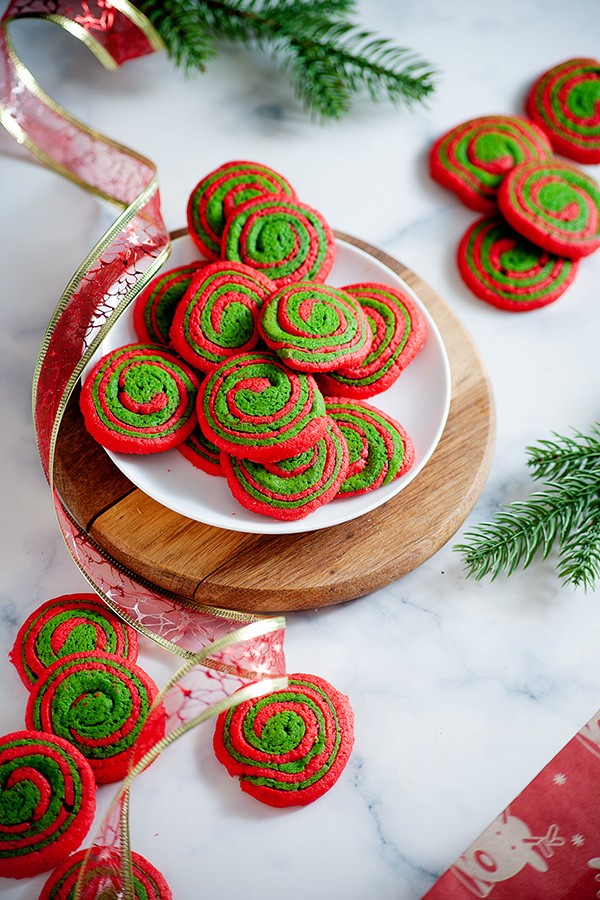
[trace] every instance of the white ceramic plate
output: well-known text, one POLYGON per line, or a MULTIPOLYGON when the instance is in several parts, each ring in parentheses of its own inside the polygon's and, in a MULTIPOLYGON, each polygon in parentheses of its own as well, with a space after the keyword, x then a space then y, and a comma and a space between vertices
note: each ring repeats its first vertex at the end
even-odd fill
MULTIPOLYGON (((175 449, 158 454, 141 456, 108 452, 114 463, 131 482, 162 505, 186 517, 219 528, 250 533, 285 534, 326 528, 359 517, 384 503, 405 488, 421 471, 431 456, 443 432, 450 404, 451 380, 447 354, 440 334, 431 316, 412 289, 388 267, 354 246, 338 239, 336 260, 327 282, 335 286, 361 282, 375 281, 399 288, 408 293, 422 309, 429 326, 426 343, 416 358, 389 389, 367 401, 396 417, 413 439, 416 454, 415 463, 406 475, 370 493, 356 497, 335 499, 299 521, 285 522, 247 511, 231 495, 225 479, 209 475, 195 468, 175 449)), ((120 317, 83 375, 101 356, 118 347, 138 340, 133 326, 132 307, 120 317)), ((175 240, 165 270, 195 260, 199 254, 190 238, 186 236, 175 240)))

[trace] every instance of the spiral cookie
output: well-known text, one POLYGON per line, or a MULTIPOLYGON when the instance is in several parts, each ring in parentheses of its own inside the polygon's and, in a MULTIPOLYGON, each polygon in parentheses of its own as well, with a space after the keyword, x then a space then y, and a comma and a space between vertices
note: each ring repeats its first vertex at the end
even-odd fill
POLYGON ((600 61, 588 58, 574 58, 566 61, 543 73, 535 83, 526 101, 527 114, 546 131, 555 149, 565 156, 583 163, 600 163, 600 61))
POLYGON ((226 218, 239 205, 252 198, 280 194, 294 199, 296 194, 289 182, 276 171, 262 164, 238 160, 226 163, 210 173, 201 180, 191 193, 188 204, 187 213, 188 226, 191 236, 207 259, 218 259, 221 255, 221 240, 226 218))
POLYGON ((227 220, 222 239, 222 257, 241 262, 261 271, 279 287, 303 280, 325 281, 334 262, 336 245, 333 232, 319 211, 297 201, 274 198, 259 198, 245 203, 235 209, 227 220))
MULTIPOLYGON (((38 900, 74 900, 78 879, 88 852, 90 857, 86 864, 82 885, 83 897, 108 897, 109 887, 106 880, 113 870, 120 868, 120 860, 110 848, 94 846, 91 850, 85 849, 80 850, 68 857, 54 870, 42 889, 38 900)), ((135 900, 172 900, 172 893, 163 875, 146 859, 138 853, 131 852, 134 894, 135 900)))
POLYGON ((19 630, 10 657, 26 687, 30 688, 50 665, 60 658, 79 652, 108 652, 135 662, 138 654, 138 643, 136 631, 112 613, 96 595, 91 593, 83 593, 59 596, 44 603, 27 618, 19 630))
POLYGON ((353 744, 353 714, 348 698, 323 679, 314 675, 299 673, 289 676, 289 687, 253 701, 244 702, 218 717, 213 742, 216 757, 231 774, 240 776, 240 788, 262 802, 274 807, 301 806, 313 802, 329 790, 339 778, 349 758, 353 744))
POLYGON ((254 512, 284 520, 297 520, 303 518, 329 501, 336 495, 345 477, 348 466, 348 449, 337 425, 331 419, 323 436, 315 446, 293 457, 274 463, 261 464, 223 454, 222 465, 232 493, 241 505, 254 512))
POLYGON ((371 283, 347 285, 342 289, 353 296, 360 304, 365 314, 373 336, 372 343, 364 360, 357 367, 341 366, 334 371, 318 377, 318 383, 325 394, 340 395, 362 398, 374 396, 390 387, 423 347, 427 336, 427 325, 424 315, 414 301, 406 294, 385 284, 371 283))
POLYGON ((170 329, 177 305, 190 285, 193 275, 204 266, 205 262, 198 262, 172 269, 155 277, 135 301, 133 313, 134 328, 140 341, 146 343, 156 343, 166 346, 170 344, 170 329))
POLYGON ((87 429, 100 444, 112 451, 141 454, 161 452, 179 444, 191 433, 197 422, 195 407, 199 382, 196 375, 170 353, 158 345, 130 344, 112 351, 100 359, 86 379, 81 392, 80 404, 87 429))
POLYGON ((80 846, 92 823, 96 802, 94 777, 88 762, 74 747, 62 739, 35 731, 18 731, 0 737, 0 877, 21 878, 33 876, 52 868, 67 855, 80 846))
POLYGON ((220 459, 221 450, 205 436, 199 423, 196 427, 186 440, 177 446, 177 450, 190 462, 197 468, 211 475, 218 476, 223 476, 223 472, 220 459))
POLYGON ((347 497, 366 493, 387 484, 405 474, 413 466, 415 455, 412 440, 401 425, 393 418, 366 402, 338 397, 326 398, 327 413, 339 426, 349 450, 349 466, 346 476, 339 489, 338 496, 347 497))
POLYGON ((256 351, 231 357, 219 366, 203 381, 198 398, 198 414, 202 430, 209 439, 226 452, 239 457, 259 462, 273 462, 302 452, 315 444, 324 434, 327 423, 324 400, 312 376, 293 371, 273 354, 256 351))
POLYGON ((465 205, 478 211, 491 212, 496 209, 496 196, 499 185, 507 173, 516 165, 525 161, 548 160, 552 155, 552 149, 546 135, 536 124, 522 117, 514 116, 486 116, 466 121, 450 130, 435 142, 430 153, 430 171, 433 179, 456 193, 465 205))
POLYGON ((263 307, 259 323, 260 333, 269 347, 293 369, 308 372, 326 371, 344 364, 352 365, 361 361, 368 351, 372 338, 365 314, 357 301, 343 290, 307 281, 301 281, 280 289, 270 297, 263 307))
POLYGON ((252 350, 259 341, 258 318, 264 300, 275 291, 275 284, 260 273, 241 263, 220 261, 207 265, 193 280, 184 298, 177 308, 170 332, 173 348, 192 366, 207 372, 228 357, 236 353, 252 350))
POLYGON ((477 297, 499 308, 516 311, 524 311, 547 305, 560 297, 574 279, 579 262, 554 255, 533 244, 513 230, 501 216, 492 216, 480 219, 471 226, 465 234, 458 248, 458 265, 463 280, 477 297))
POLYGON ((555 161, 551 163, 525 163, 512 170, 502 184, 498 194, 498 200, 501 212, 512 227, 529 240, 552 253, 574 259, 591 254, 600 246, 600 187, 594 180, 583 172, 569 165, 555 161))
POLYGON ((90 763, 97 783, 106 783, 121 780, 128 772, 133 759, 137 760, 158 740, 164 735, 165 721, 164 707, 160 706, 154 711, 148 725, 144 726, 158 691, 152 679, 137 665, 109 654, 99 652, 74 654, 57 661, 38 679, 30 695, 26 711, 26 726, 59 736, 73 744, 90 763))

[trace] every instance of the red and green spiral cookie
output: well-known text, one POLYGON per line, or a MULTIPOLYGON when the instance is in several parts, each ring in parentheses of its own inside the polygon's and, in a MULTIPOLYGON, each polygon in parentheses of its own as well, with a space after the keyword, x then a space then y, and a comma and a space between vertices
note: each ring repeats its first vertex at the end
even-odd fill
POLYGON ((176 449, 193 465, 197 468, 213 476, 224 476, 221 464, 221 452, 220 448, 205 436, 199 422, 192 433, 183 443, 178 445, 176 449))
POLYGON ((47 601, 31 613, 19 629, 10 657, 26 687, 30 688, 50 665, 60 658, 79 652, 107 652, 136 662, 138 652, 138 643, 136 631, 110 611, 96 595, 91 593, 79 593, 60 596, 47 601))
MULTIPOLYGON (((44 885, 38 900, 74 900, 76 887, 85 861, 85 873, 81 885, 83 897, 110 897, 113 883, 111 875, 115 870, 120 871, 120 860, 110 847, 94 847, 77 851, 59 864, 44 885)), ((164 877, 148 860, 138 853, 131 852, 134 894, 135 900, 172 900, 172 893, 164 877)))
POLYGON ((59 660, 42 674, 32 689, 26 711, 26 726, 49 733, 69 741, 89 761, 97 783, 115 782, 126 776, 133 760, 137 760, 164 735, 165 713, 162 704, 149 716, 158 691, 153 681, 139 666, 111 654, 97 652, 74 654, 59 660))
POLYGON ((574 259, 590 254, 600 247, 600 188, 597 182, 582 171, 568 164, 555 161, 548 163, 524 163, 512 170, 502 184, 498 194, 498 199, 501 212, 512 227, 529 240, 552 253, 574 259))
POLYGON ((327 397, 326 404, 328 415, 337 423, 348 446, 349 454, 349 464, 346 476, 339 489, 338 497, 347 497, 367 493, 404 475, 413 466, 415 455, 412 440, 403 427, 391 416, 363 401, 340 397, 327 397))
POLYGON ((190 285, 193 275, 206 264, 200 261, 177 267, 156 276, 140 294, 134 303, 133 318, 135 330, 140 341, 146 343, 156 343, 166 346, 170 345, 170 329, 177 305, 190 285))
POLYGON ((525 161, 548 160, 552 155, 551 145, 545 133, 534 123, 522 117, 492 115, 469 120, 448 131, 435 142, 430 153, 430 171, 434 180, 456 193, 465 205, 478 211, 493 212, 497 205, 496 196, 499 185, 508 172, 516 165, 525 161))
POLYGON ((320 212, 300 202, 279 197, 250 200, 233 210, 227 220, 222 239, 222 256, 226 259, 238 261, 259 270, 279 287, 299 281, 308 280, 324 282, 333 265, 336 248, 333 232, 320 212))
POLYGON ((237 458, 224 453, 222 457, 222 465, 232 493, 241 505, 254 512, 283 520, 298 520, 305 517, 335 497, 346 475, 349 459, 346 443, 337 425, 331 419, 323 436, 314 447, 292 457, 278 462, 263 464, 237 458))
POLYGON ((293 369, 308 372, 328 371, 344 364, 352 365, 361 362, 367 353, 372 341, 372 334, 365 315, 360 305, 351 295, 340 289, 306 280, 278 289, 263 306, 259 324, 260 332, 267 345, 293 369))
POLYGON ((526 101, 527 114, 545 130, 556 150, 565 156, 583 163, 600 163, 600 62, 592 58, 573 58, 555 66, 543 73, 533 86, 526 101))
POLYGON ((0 737, 0 877, 19 878, 31 877, 52 868, 81 845, 93 821, 96 802, 96 787, 92 771, 86 759, 65 740, 36 731, 23 730, 0 737))
POLYGON ((244 702, 218 717, 213 742, 216 757, 227 769, 232 776, 239 776, 241 789, 262 802, 274 807, 300 806, 309 804, 327 792, 339 778, 349 758, 353 744, 353 713, 348 699, 324 679, 314 675, 298 673, 289 676, 289 687, 263 697, 244 702))
POLYGON ((496 307, 514 311, 525 311, 550 304, 561 296, 574 279, 578 266, 578 261, 555 255, 539 247, 520 235, 500 216, 490 216, 477 220, 466 232, 459 246, 457 259, 460 273, 466 284, 476 296, 496 307))
POLYGON ((360 304, 365 314, 372 333, 372 343, 364 360, 357 366, 341 366, 334 371, 319 376, 318 383, 325 394, 340 395, 362 398, 374 396, 390 387, 423 347, 427 336, 427 325, 425 317, 415 302, 406 294, 385 284, 373 283, 361 283, 345 286, 343 290, 353 296, 360 304))
POLYGON ((241 263, 219 261, 207 265, 193 280, 184 298, 176 310, 170 332, 173 348, 190 364, 206 373, 229 356, 254 349, 259 340, 258 321, 263 302, 276 290, 274 283, 260 273, 241 263))
POLYGON ((192 432, 197 422, 196 403, 199 381, 195 373, 165 349, 157 345, 131 344, 113 350, 101 358, 85 380, 81 393, 80 404, 87 429, 100 444, 112 451, 140 454, 161 452, 179 444, 192 432))
POLYGON ((221 240, 226 218, 236 207, 253 198, 272 195, 282 195, 292 198, 296 197, 295 191, 283 176, 268 166, 259 163, 240 160, 235 160, 222 165, 201 179, 190 195, 187 210, 188 225, 191 236, 204 255, 209 259, 218 259, 221 255, 221 240))
POLYGON ((235 456, 260 462, 274 462, 295 455, 315 445, 325 432, 327 422, 324 400, 312 376, 291 370, 274 354, 255 351, 231 357, 213 370, 202 383, 198 399, 198 415, 201 427, 206 436, 224 451, 235 456))

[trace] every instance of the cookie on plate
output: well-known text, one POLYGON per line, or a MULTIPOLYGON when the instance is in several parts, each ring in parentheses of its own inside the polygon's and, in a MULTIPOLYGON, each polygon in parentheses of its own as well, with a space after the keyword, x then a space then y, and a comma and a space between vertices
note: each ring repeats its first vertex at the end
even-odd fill
POLYGON ((155 683, 139 666, 111 654, 96 652, 73 654, 58 660, 42 674, 32 689, 26 709, 26 726, 70 741, 89 762, 98 784, 118 781, 126 776, 131 766, 165 734, 165 712, 162 703, 151 712, 158 693, 155 683))
POLYGON ((199 381, 195 373, 166 349, 158 345, 136 343, 117 348, 101 358, 86 378, 81 392, 80 406, 87 429, 101 445, 112 451, 139 454, 162 452, 182 442, 193 430, 197 422, 196 403, 199 381))
POLYGON ((497 208, 496 194, 499 186, 506 174, 516 165, 525 161, 548 160, 552 157, 552 149, 547 136, 535 123, 523 117, 492 115, 468 120, 453 128, 439 138, 434 144, 430 153, 430 171, 434 180, 456 193, 465 205, 477 211, 492 212, 497 208))
POLYGON ((325 794, 336 783, 347 763, 353 746, 353 714, 349 699, 324 679, 314 675, 297 673, 289 676, 289 687, 257 699, 244 702, 217 717, 213 743, 216 757, 227 769, 230 775, 239 777, 241 789, 263 803, 275 807, 300 806, 307 805, 325 794))
POLYGON ((137 632, 108 609, 107 605, 94 593, 78 593, 58 596, 47 601, 32 612, 19 629, 10 657, 25 685, 29 689, 46 669, 60 658, 79 652, 107 652, 136 662, 138 654, 137 632))
POLYGON ((309 281, 301 281, 280 289, 270 296, 261 311, 259 323, 260 333, 268 346, 293 369, 312 373, 326 371, 345 365, 359 364, 366 356, 372 341, 372 333, 360 304, 347 291, 309 281))
POLYGON ((348 448, 338 426, 331 419, 323 436, 315 446, 291 458, 271 463, 261 464, 222 453, 222 466, 233 495, 243 507, 257 513, 281 520, 298 520, 305 517, 335 497, 345 477, 348 466, 348 448))
POLYGON ((296 194, 289 182, 280 174, 273 169, 263 164, 244 160, 234 160, 223 164, 202 178, 191 193, 187 209, 188 226, 191 236, 203 254, 208 259, 218 259, 221 255, 221 240, 226 218, 239 205, 258 196, 279 195, 295 198, 296 194))
POLYGON ((526 100, 527 114, 544 129, 556 150, 568 158, 584 163, 600 163, 600 62, 592 58, 572 58, 549 69, 537 79, 526 100))
POLYGON ((193 275, 207 263, 199 261, 185 265, 179 266, 156 276, 135 300, 133 311, 134 328, 139 339, 142 343, 157 343, 167 347, 170 343, 170 329, 177 305, 184 295, 192 280, 193 275))
POLYGON ((524 163, 514 168, 504 180, 498 193, 500 211, 515 230, 534 243, 552 253, 574 259, 590 254, 600 247, 600 187, 595 180, 582 171, 566 163, 555 161, 547 163, 524 163))
MULTIPOLYGON (((120 857, 111 848, 94 845, 93 847, 80 850, 63 860, 52 873, 44 885, 38 900, 74 900, 76 886, 85 861, 85 873, 82 880, 83 895, 89 897, 109 897, 114 887, 116 874, 116 882, 121 888, 122 882, 120 857)), ((172 893, 163 875, 150 862, 137 852, 131 852, 134 894, 135 900, 172 900, 172 893)))
POLYGON ((221 464, 220 456, 221 452, 219 447, 211 441, 205 436, 199 422, 189 437, 176 448, 192 465, 210 475, 223 477, 224 473, 221 464))
POLYGON ((251 200, 234 209, 227 219, 222 239, 222 258, 241 262, 259 270, 279 287, 299 281, 308 280, 324 282, 333 265, 336 249, 335 239, 332 230, 320 212, 298 201, 274 197, 251 200))
POLYGON ((257 351, 230 357, 210 373, 202 383, 198 399, 198 415, 203 433, 219 447, 229 454, 259 462, 274 462, 295 455, 315 445, 325 432, 327 422, 324 399, 311 375, 291 370, 275 354, 257 351))
POLYGON ((421 350, 427 337, 427 323, 424 315, 412 298, 402 291, 381 283, 357 283, 342 288, 359 302, 365 314, 372 333, 372 343, 363 361, 357 366, 342 366, 334 371, 318 376, 317 382, 325 394, 342 395, 354 398, 368 398, 380 393, 390 387, 421 350))
POLYGON ((188 364, 207 373, 230 355, 254 349, 260 339, 258 321, 263 303, 275 290, 275 284, 259 272, 243 264, 235 262, 218 261, 207 265, 195 276, 175 312, 170 332, 172 346, 188 364))
POLYGON ((96 786, 90 765, 80 752, 64 739, 37 731, 23 730, 0 736, 0 876, 18 879, 33 876, 51 869, 81 845, 93 821, 96 804, 96 786))
POLYGON ((572 283, 579 265, 578 261, 555 255, 539 247, 520 235, 500 216, 490 216, 477 220, 466 232, 460 243, 457 257, 459 270, 465 283, 476 296, 498 308, 514 311, 526 311, 547 305, 558 299, 572 283))
POLYGON ((346 476, 339 489, 338 497, 347 497, 367 493, 389 483, 408 472, 414 463, 415 453, 412 440, 403 427, 393 418, 365 401, 341 397, 326 397, 326 412, 339 426, 349 450, 349 464, 346 476))

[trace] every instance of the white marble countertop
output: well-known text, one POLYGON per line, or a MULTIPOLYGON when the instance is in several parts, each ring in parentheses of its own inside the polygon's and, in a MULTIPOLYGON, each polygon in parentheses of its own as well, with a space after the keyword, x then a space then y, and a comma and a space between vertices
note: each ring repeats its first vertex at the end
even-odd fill
MULTIPOLYGON (((177 900, 194 900, 198 896, 255 898, 285 894, 287 899, 416 900, 600 706, 600 594, 560 587, 552 558, 496 582, 465 580, 460 557, 451 549, 462 531, 417 571, 379 591, 343 605, 287 616, 286 651, 288 670, 319 673, 350 696, 356 716, 356 744, 346 771, 334 789, 310 807, 282 812, 264 807, 244 794, 213 758, 210 724, 179 741, 137 782, 133 795, 132 845, 164 872, 177 900)), ((285 78, 275 77, 272 63, 240 49, 224 51, 203 76, 184 78, 161 53, 134 62, 113 73, 104 72, 80 44, 49 25, 28 22, 13 32, 18 48, 45 88, 76 116, 157 162, 167 225, 182 227, 188 193, 201 176, 227 159, 260 159, 282 172, 334 227, 377 245, 415 270, 439 292, 474 337, 491 380, 496 401, 497 443, 489 480, 466 525, 489 518, 500 504, 524 498, 533 487, 525 468, 525 447, 541 438, 587 429, 599 416, 600 253, 585 260, 568 294, 547 308, 519 316, 498 311, 474 298, 459 279, 454 260, 456 243, 475 215, 427 177, 427 152, 434 138, 461 120, 490 113, 521 113, 525 90, 542 70, 570 56, 598 56, 600 5, 594 0, 523 0, 395 3, 390 0, 361 0, 356 17, 362 24, 422 53, 440 68, 439 88, 427 107, 407 111, 361 101, 343 122, 321 127, 299 108, 285 78)), ((34 445, 30 405, 33 366, 48 319, 69 277, 112 219, 94 198, 30 161, 1 134, 3 284, 0 331, 3 397, 0 628, 0 734, 22 728, 26 696, 7 655, 21 621, 43 599, 87 588, 63 544, 34 445)), ((139 660, 160 684, 176 665, 165 652, 143 641, 139 660)), ((0 894, 10 900, 36 897, 45 877, 22 882, 1 881, 0 894)), ((104 810, 114 792, 110 785, 99 790, 99 808, 104 810)))

